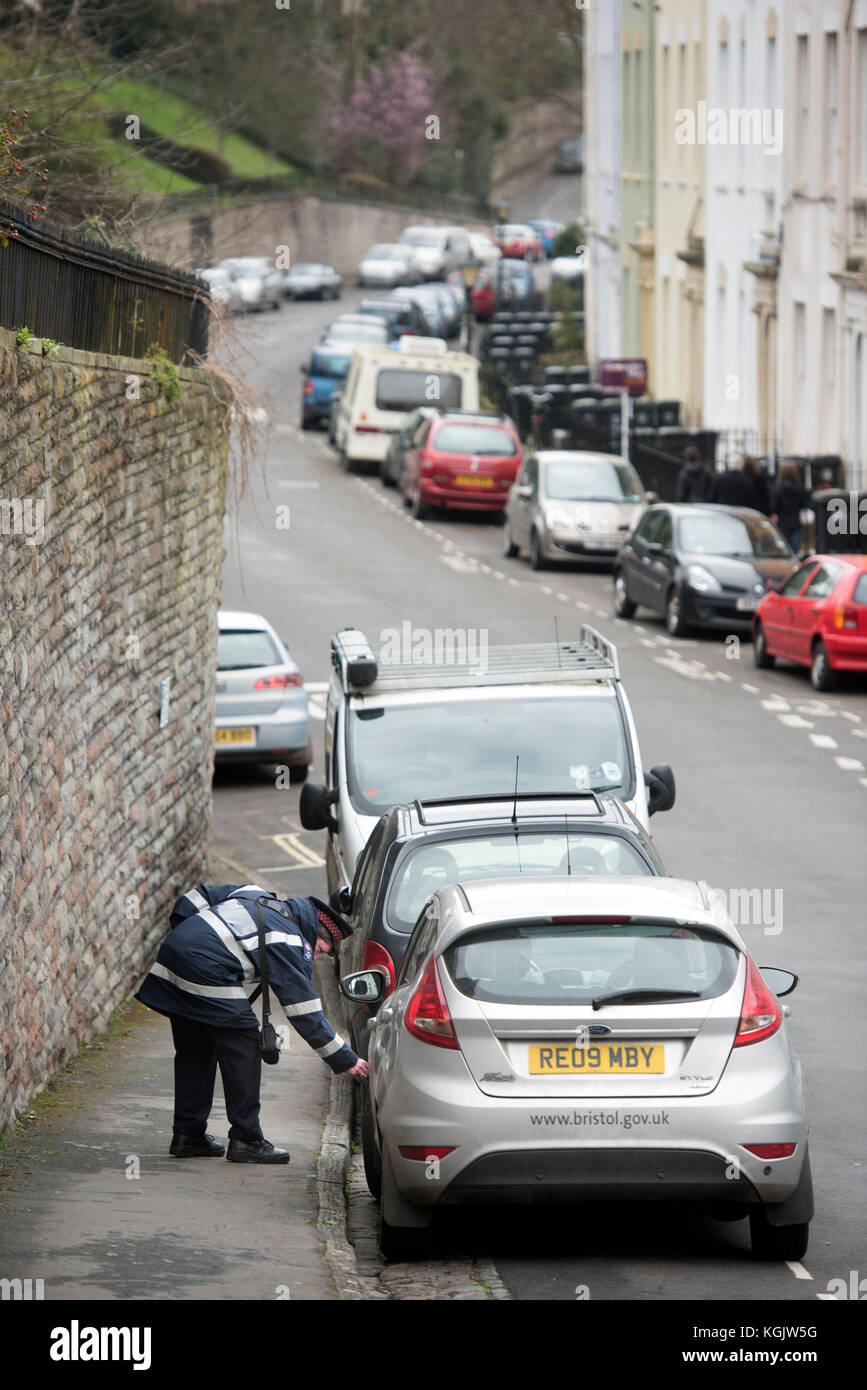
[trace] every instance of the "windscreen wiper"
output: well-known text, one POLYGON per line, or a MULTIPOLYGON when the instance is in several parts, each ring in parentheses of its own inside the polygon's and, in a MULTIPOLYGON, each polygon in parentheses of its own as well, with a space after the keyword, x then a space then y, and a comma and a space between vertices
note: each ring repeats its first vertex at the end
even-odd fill
POLYGON ((689 999, 698 999, 702 997, 700 992, 693 991, 640 989, 617 992, 592 1000, 592 1007, 595 1011, 606 1004, 631 1002, 636 1003, 672 1002, 689 999))

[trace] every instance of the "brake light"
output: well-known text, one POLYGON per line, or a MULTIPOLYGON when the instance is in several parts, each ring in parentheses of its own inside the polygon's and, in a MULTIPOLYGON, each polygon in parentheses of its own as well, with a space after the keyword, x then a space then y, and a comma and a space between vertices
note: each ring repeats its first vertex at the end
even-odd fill
POLYGON ((562 916, 555 916, 551 919, 553 924, 628 924, 633 919, 629 916, 602 916, 595 914, 589 916, 585 915, 581 916, 572 915, 562 916))
POLYGON ((449 1147, 435 1146, 426 1147, 420 1146, 409 1146, 399 1145, 399 1151, 403 1157, 407 1159, 425 1162, 435 1158, 439 1160, 454 1151, 454 1146, 449 1147))
POLYGON ((313 394, 314 390, 314 386, 311 380, 307 379, 304 384, 303 390, 305 395, 313 394))
POLYGON ((793 1143, 773 1143, 769 1144, 748 1144, 742 1146, 756 1156, 762 1159, 778 1159, 792 1156, 795 1152, 797 1145, 793 1143))
POLYGON ((835 609, 833 617, 833 625, 835 629, 842 629, 857 630, 858 626, 858 613, 857 609, 848 605, 843 606, 839 606, 835 609))
POLYGON ((377 427, 357 425, 355 429, 356 434, 378 434, 381 432, 377 427))
POLYGON ((741 1014, 733 1046, 737 1047, 754 1043, 770 1037, 781 1027, 782 1014, 776 998, 764 981, 751 958, 747 957, 747 970, 741 1014))
POLYGON ((434 956, 429 961, 408 1005, 404 1018, 406 1028, 413 1036, 427 1043, 452 1049, 459 1049, 447 1005, 443 994, 434 956))
POLYGON ((389 994, 394 990, 396 979, 396 968, 390 953, 378 943, 366 939, 362 950, 361 967, 362 971, 375 968, 384 969, 388 976, 388 987, 385 993, 389 994))
POLYGON ((276 689, 290 687, 296 687, 302 685, 303 679, 300 673, 285 673, 277 675, 261 678, 255 682, 254 689, 276 689))

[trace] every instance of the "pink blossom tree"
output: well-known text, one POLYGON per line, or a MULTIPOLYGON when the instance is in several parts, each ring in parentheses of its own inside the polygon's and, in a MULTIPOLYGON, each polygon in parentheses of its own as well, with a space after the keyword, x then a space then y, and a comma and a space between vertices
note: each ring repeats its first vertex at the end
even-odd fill
POLYGON ((428 117, 442 115, 436 110, 433 80, 421 56, 419 42, 370 69, 359 84, 349 102, 332 110, 327 120, 334 167, 341 171, 362 169, 399 184, 406 184, 418 173, 438 146, 428 133, 428 117))

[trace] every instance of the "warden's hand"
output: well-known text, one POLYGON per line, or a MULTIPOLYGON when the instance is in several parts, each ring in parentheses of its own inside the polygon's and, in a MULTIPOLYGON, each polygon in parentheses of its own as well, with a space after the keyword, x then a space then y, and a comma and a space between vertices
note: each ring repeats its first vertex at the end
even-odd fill
POLYGON ((360 1059, 353 1067, 348 1070, 346 1074, 357 1080, 367 1079, 369 1076, 369 1064, 364 1059, 360 1059))

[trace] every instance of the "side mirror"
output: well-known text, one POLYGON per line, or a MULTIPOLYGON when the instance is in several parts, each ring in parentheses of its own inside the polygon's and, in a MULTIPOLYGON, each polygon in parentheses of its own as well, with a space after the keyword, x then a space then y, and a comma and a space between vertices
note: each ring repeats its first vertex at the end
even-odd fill
POLYGON ((653 554, 662 554, 665 548, 661 542, 655 541, 649 541, 645 543, 648 553, 653 554))
POLYGON ((533 496, 533 487, 529 484, 520 484, 517 489, 517 497, 525 499, 531 499, 533 496))
POLYGON ((330 905, 338 912, 342 915, 348 915, 351 910, 352 904, 352 893, 351 888, 347 885, 344 886, 332 892, 329 898, 330 905))
POLYGON ((369 1004, 378 1003, 384 996, 388 982, 388 977, 384 971, 376 969, 359 972, 347 976, 340 981, 340 991, 351 1001, 369 1004))
POLYGON ((306 783, 302 788, 299 803, 299 815, 303 828, 309 830, 329 829, 332 833, 337 833, 338 823, 330 808, 338 798, 338 791, 329 791, 325 785, 306 783))
POLYGON ((760 967, 760 972, 767 985, 777 997, 782 997, 793 992, 799 982, 799 977, 794 973, 784 969, 775 967, 760 967))
POLYGON ((652 816, 656 812, 671 809, 675 803, 676 788, 674 775, 669 765, 657 765, 644 775, 645 784, 649 791, 648 804, 648 814, 652 816))
POLYGON ((652 491, 648 491, 643 494, 643 500, 645 504, 650 505, 656 504, 659 500, 658 494, 652 491))

